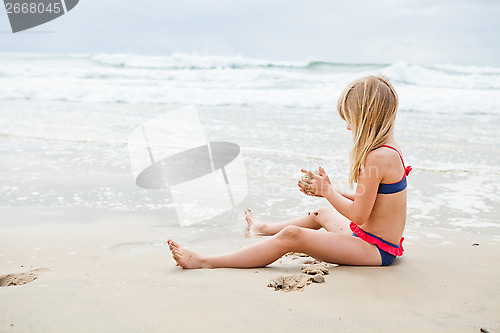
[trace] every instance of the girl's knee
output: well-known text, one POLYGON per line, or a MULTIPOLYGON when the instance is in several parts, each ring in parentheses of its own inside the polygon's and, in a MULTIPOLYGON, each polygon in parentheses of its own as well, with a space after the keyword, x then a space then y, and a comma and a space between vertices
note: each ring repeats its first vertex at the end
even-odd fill
POLYGON ((302 228, 298 226, 292 225, 288 225, 280 231, 277 235, 279 237, 285 239, 297 238, 300 234, 302 230, 302 228))

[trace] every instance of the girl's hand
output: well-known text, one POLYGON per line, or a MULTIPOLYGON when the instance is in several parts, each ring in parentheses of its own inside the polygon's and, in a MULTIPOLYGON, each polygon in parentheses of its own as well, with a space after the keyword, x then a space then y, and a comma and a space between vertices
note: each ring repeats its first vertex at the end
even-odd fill
POLYGON ((312 184, 312 180, 309 174, 311 172, 303 169, 301 169, 302 172, 306 172, 305 173, 298 182, 297 184, 299 187, 301 192, 307 195, 314 196, 319 196, 310 192, 310 185, 312 184))
POLYGON ((308 176, 297 183, 300 188, 300 191, 308 195, 320 197, 324 197, 332 190, 332 186, 328 176, 322 167, 319 167, 319 172, 312 172, 308 170, 302 169, 300 170, 308 176))

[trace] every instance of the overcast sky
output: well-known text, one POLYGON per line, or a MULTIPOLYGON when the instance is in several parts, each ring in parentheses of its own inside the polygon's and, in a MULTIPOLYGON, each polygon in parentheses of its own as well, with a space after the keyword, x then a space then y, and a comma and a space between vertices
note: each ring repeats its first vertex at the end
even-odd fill
POLYGON ((121 53, 167 55, 178 53, 248 57, 278 60, 321 60, 334 62, 363 63, 390 63, 398 61, 421 64, 428 63, 446 63, 470 65, 500 65, 500 1, 445 1, 441 0, 429 1, 377 0, 337 1, 252 0, 248 1, 226 0, 156 0, 125 1, 121 0, 80 0, 79 4, 67 14, 51 22, 24 32, 12 34, 5 9, 0 9, 0 52, 92 53, 121 53))

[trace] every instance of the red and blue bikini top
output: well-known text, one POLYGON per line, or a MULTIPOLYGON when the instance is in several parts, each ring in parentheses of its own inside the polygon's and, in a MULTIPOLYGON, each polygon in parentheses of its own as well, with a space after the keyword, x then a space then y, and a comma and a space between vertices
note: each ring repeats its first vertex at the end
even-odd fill
POLYGON ((386 147, 395 150, 399 155, 401 159, 405 172, 401 180, 397 182, 388 184, 382 183, 379 184, 378 192, 376 193, 385 194, 391 194, 399 192, 404 190, 407 186, 406 176, 409 174, 412 169, 412 167, 411 166, 405 167, 402 155, 397 149, 391 146, 387 145, 383 145, 379 147, 386 147))

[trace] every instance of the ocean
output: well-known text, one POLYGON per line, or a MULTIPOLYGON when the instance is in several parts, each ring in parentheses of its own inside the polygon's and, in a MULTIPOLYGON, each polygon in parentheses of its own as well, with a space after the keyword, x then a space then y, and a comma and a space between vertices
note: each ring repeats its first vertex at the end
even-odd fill
POLYGON ((195 104, 208 141, 232 141, 240 146, 248 178, 248 197, 231 211, 196 226, 238 232, 243 224, 242 213, 248 205, 258 217, 272 221, 283 220, 325 204, 324 199, 305 197, 295 185, 302 168, 324 167, 335 186, 346 187, 349 148, 352 138, 336 111, 337 98, 344 87, 353 80, 371 74, 383 74, 391 80, 400 98, 396 129, 396 136, 407 161, 414 168, 408 179, 408 229, 415 233, 421 228, 439 228, 500 234, 500 67, 441 65, 437 64, 421 65, 399 62, 391 64, 346 64, 317 61, 301 62, 195 55, 148 56, 115 54, 88 54, 66 55, 1 53, 0 58, 0 210, 49 209, 65 209, 74 208, 149 213, 165 217, 165 223, 171 223, 172 201, 164 191, 138 188, 132 173, 127 141, 131 132, 143 122, 183 106, 195 104))

